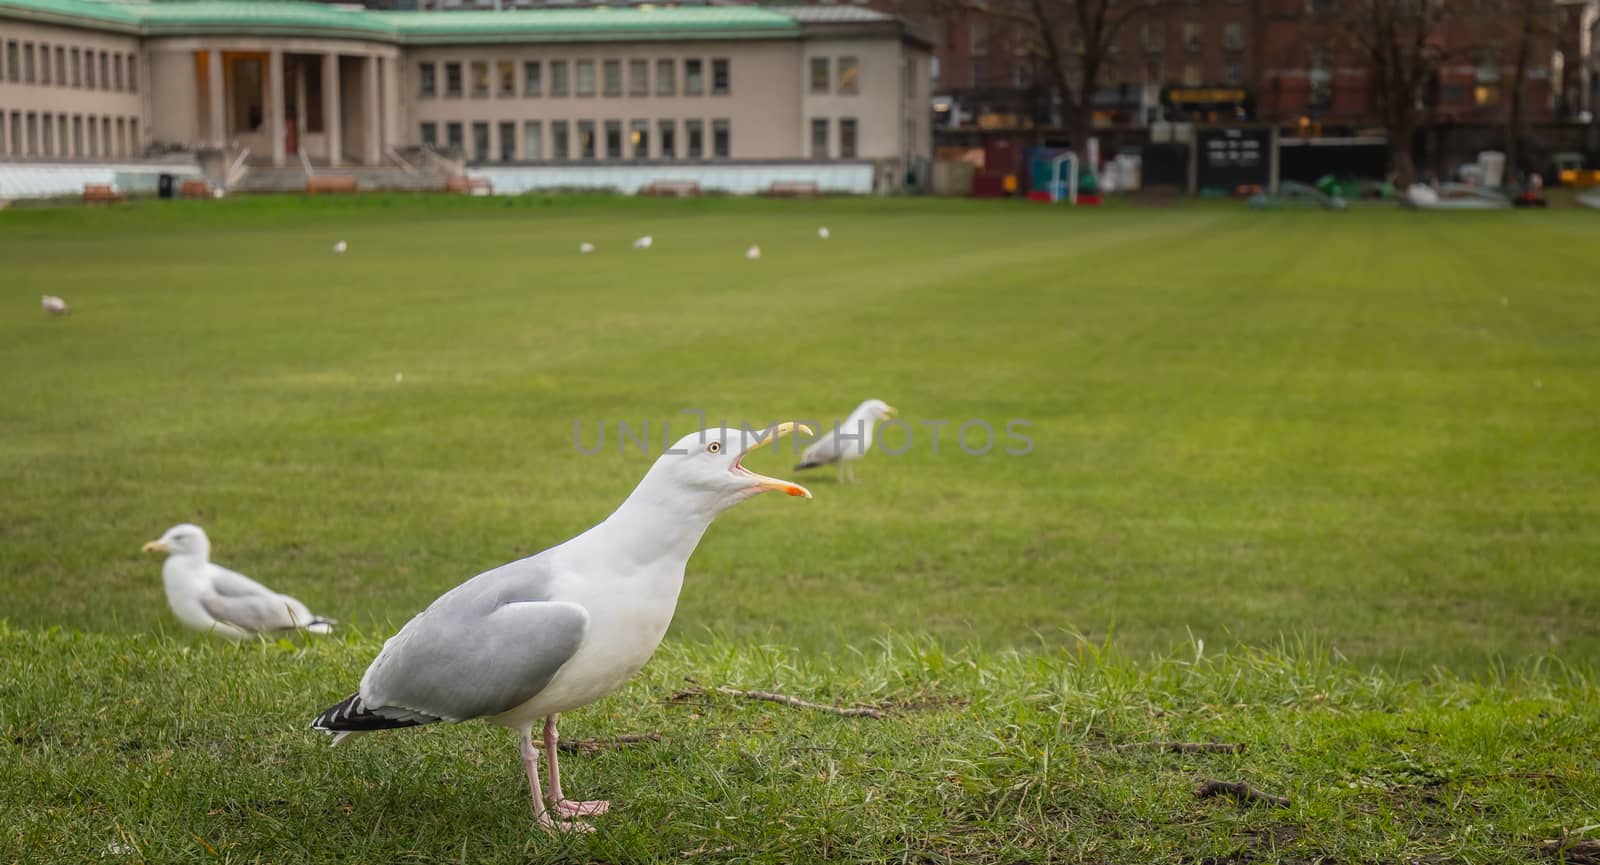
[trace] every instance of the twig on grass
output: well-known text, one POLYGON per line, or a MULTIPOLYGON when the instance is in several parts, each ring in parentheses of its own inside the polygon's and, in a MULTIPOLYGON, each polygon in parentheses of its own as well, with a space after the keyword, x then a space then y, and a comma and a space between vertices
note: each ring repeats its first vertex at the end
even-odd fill
POLYGON ((702 855, 711 855, 731 852, 736 848, 732 845, 728 845, 720 846, 715 848, 707 849, 703 846, 697 849, 684 851, 680 854, 680 858, 687 859, 702 855))
POLYGON ((1278 807, 1287 807, 1291 804, 1288 798, 1267 793, 1243 782, 1229 782, 1213 780, 1203 782, 1194 789, 1194 795, 1200 798, 1204 798, 1227 795, 1243 801, 1261 802, 1278 807))
POLYGON ((760 690, 742 690, 724 686, 716 686, 709 689, 696 684, 691 687, 675 693, 668 698, 672 702, 680 701, 689 697, 703 695, 709 690, 724 695, 742 699, 770 702, 797 708, 808 709, 848 717, 864 717, 876 719, 882 719, 886 717, 885 713, 877 709, 859 706, 838 706, 818 703, 783 694, 760 690))
POLYGON ((1243 751, 1245 747, 1242 743, 1153 741, 1151 741, 1127 743, 1116 746, 1116 751, 1123 752, 1138 750, 1155 750, 1165 752, 1188 753, 1238 753, 1243 751))
POLYGON ((661 742, 661 734, 652 732, 640 734, 627 734, 606 738, 560 739, 557 746, 562 750, 571 753, 593 753, 610 748, 619 748, 649 742, 661 742))
POLYGON ((1555 857, 1571 865, 1600 865, 1600 841, 1591 839, 1581 840, 1568 838, 1545 840, 1540 847, 1540 852, 1546 856, 1555 857))

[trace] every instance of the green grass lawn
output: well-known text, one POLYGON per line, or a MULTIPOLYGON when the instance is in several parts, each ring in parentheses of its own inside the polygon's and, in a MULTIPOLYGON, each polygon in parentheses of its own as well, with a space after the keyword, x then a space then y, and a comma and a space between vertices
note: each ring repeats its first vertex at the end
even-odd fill
POLYGON ((1595 672, 1600 641, 1600 301, 1593 213, 1254 213, 1232 206, 1091 211, 976 202, 495 200, 434 198, 286 199, 0 211, 0 618, 0 861, 93 861, 115 842, 149 861, 652 861, 833 858, 903 861, 1491 861, 1600 820, 1595 672), (620 801, 595 837, 552 843, 531 833, 511 738, 468 727, 370 739, 330 753, 300 726, 350 687, 389 630, 461 579, 587 529, 623 499, 651 458, 617 449, 617 420, 687 433, 699 408, 715 420, 836 419, 868 396, 890 401, 913 430, 908 451, 861 461, 856 485, 788 473, 793 451, 752 458, 752 468, 808 483, 815 502, 762 497, 720 518, 696 553, 666 652, 625 694, 571 718, 569 736, 660 731, 663 742, 573 760, 574 789, 620 801), (186 519, 210 530, 216 558, 350 625, 349 636, 300 651, 211 645, 178 631, 141 544, 186 519), (891 705, 890 719, 872 723, 730 700, 667 701, 683 678, 891 705), (1291 797, 1287 810, 1194 799, 1188 788, 1201 776, 1248 780, 1291 797), (1237 756, 1118 752, 1115 744, 1184 736, 1245 742, 1237 756), (973 419, 1002 431, 992 454, 963 454, 954 429, 973 419), (1010 420, 1027 421, 1032 453, 1005 455, 1010 420), (604 421, 609 448, 585 456, 573 439, 604 421), (36 306, 46 291, 67 297, 74 315, 50 320, 36 306))

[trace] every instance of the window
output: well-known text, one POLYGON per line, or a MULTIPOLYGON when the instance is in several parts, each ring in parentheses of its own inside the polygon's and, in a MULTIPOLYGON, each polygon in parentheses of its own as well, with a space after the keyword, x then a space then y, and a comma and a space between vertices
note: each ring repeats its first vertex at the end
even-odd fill
MULTIPOLYGON (((39 73, 40 71, 39 84, 48 85, 52 83, 52 77, 50 55, 50 46, 46 45, 39 45, 39 73)), ((45 150, 48 154, 48 145, 45 150)), ((46 130, 48 134, 48 123, 46 130)))
POLYGON ((92 51, 85 51, 84 57, 85 75, 85 85, 88 89, 92 89, 96 88, 95 61, 95 53, 92 51))
POLYGON ((658 120, 658 134, 660 153, 660 159, 676 159, 676 124, 674 120, 668 119, 658 120))
MULTIPOLYGON (((14 40, 6 42, 6 80, 17 83, 21 78, 20 71, 20 56, 19 43, 14 40)), ((16 132, 17 128, 14 123, 11 131, 16 132)), ((16 153, 16 147, 11 152, 16 153)))
MULTIPOLYGON (((97 126, 93 117, 89 117, 87 121, 87 148, 86 152, 89 157, 94 158, 98 156, 97 126)), ((17 115, 13 115, 14 119, 17 115)))
POLYGON ((830 65, 829 58, 823 57, 814 57, 810 59, 809 90, 813 94, 825 94, 829 92, 830 65))
POLYGON ((684 96, 701 96, 704 90, 703 61, 699 59, 685 60, 684 85, 684 96))
POLYGON ((497 133, 498 153, 498 161, 507 162, 517 161, 516 123, 503 121, 498 123, 497 133))
POLYGON ((81 115, 75 115, 73 118, 73 155, 82 159, 85 155, 84 148, 83 125, 83 119, 81 115))
POLYGON ((489 63, 482 61, 475 61, 470 64, 470 93, 473 98, 487 98, 489 94, 489 63))
POLYGON ((115 137, 118 147, 118 151, 120 155, 126 156, 130 154, 129 142, 126 137, 126 124, 124 118, 117 118, 115 122, 116 130, 115 137))
POLYGON ((557 161, 566 161, 569 157, 569 126, 567 121, 551 121, 551 154, 553 159, 557 161))
POLYGON ((68 82, 66 67, 66 49, 60 45, 55 48, 55 74, 54 78, 55 82, 58 86, 67 86, 68 82))
POLYGON ((645 60, 629 60, 629 95, 633 97, 649 97, 649 62, 645 60))
POLYGON ((988 22, 979 18, 971 22, 968 33, 968 53, 973 56, 982 56, 988 54, 989 40, 988 22))
POLYGON ((579 147, 579 159, 594 160, 597 154, 595 125, 593 121, 584 120, 577 123, 577 132, 579 147))
MULTIPOLYGON (((104 155, 111 157, 114 144, 111 133, 111 119, 108 117, 101 117, 101 134, 103 145, 104 155)), ((105 81, 102 77, 102 85, 105 81)))
MULTIPOLYGON (((106 52, 100 52, 99 57, 99 75, 100 87, 103 89, 109 89, 111 85, 109 73, 109 54, 106 52)), ((109 119, 106 119, 106 127, 109 128, 109 119)))
POLYGON ((537 61, 523 62, 523 96, 528 97, 538 97, 542 95, 542 65, 537 61))
POLYGON ((1144 21, 1142 39, 1146 51, 1157 52, 1164 50, 1166 33, 1165 22, 1159 19, 1153 19, 1144 21))
POLYGON ((650 158, 650 125, 648 121, 643 119, 635 119, 630 122, 629 141, 632 156, 636 160, 645 160, 650 158))
POLYGON ((1241 51, 1245 46, 1243 23, 1239 21, 1229 21, 1224 23, 1223 32, 1223 47, 1229 51, 1241 51))
POLYGON ((1183 69, 1183 84, 1187 87, 1199 87, 1202 83, 1202 76, 1199 64, 1195 63, 1186 63, 1183 69))
POLYGON ((858 136, 857 131, 858 127, 856 118, 840 118, 839 127, 840 142, 839 155, 841 159, 855 159, 858 155, 858 136))
POLYGON ((434 98, 437 92, 436 71, 435 63, 420 63, 418 77, 420 98, 434 98))
POLYGON ((114 83, 114 89, 120 91, 124 89, 124 80, 123 59, 122 55, 118 54, 113 57, 114 83))
POLYGON ((1242 69, 1240 61, 1236 58, 1231 57, 1224 61, 1223 72, 1223 78, 1225 84, 1237 86, 1243 83, 1242 69))
POLYGON ((716 158, 731 158, 731 133, 730 122, 726 119, 714 119, 712 123, 713 155, 716 158))
MULTIPOLYGON (((42 144, 41 155, 48 156, 52 155, 53 151, 53 129, 54 125, 50 114, 46 113, 42 115, 42 144)), ((48 51, 45 52, 46 59, 48 59, 48 51)))
POLYGON ((620 120, 607 120, 604 125, 605 133, 605 155, 608 160, 620 160, 622 156, 622 125, 620 120))
POLYGON ((447 138, 446 143, 448 148, 454 151, 459 152, 464 149, 463 125, 459 122, 449 122, 446 127, 447 138))
POLYGON ((420 139, 422 144, 428 147, 437 147, 437 124, 434 122, 423 122, 420 126, 420 139))
POLYGON ((696 119, 685 120, 685 129, 687 141, 687 157, 691 159, 701 159, 704 154, 704 138, 703 121, 696 119))
POLYGON ((130 142, 132 146, 139 147, 139 119, 135 117, 129 119, 129 126, 130 142))
POLYGON ((712 95, 729 95, 731 88, 731 80, 730 61, 726 59, 713 59, 712 64, 712 95))
POLYGON ((73 48, 70 54, 70 86, 75 87, 82 87, 81 60, 81 49, 73 48))
POLYGON ((445 96, 452 98, 460 98, 463 94, 463 80, 461 64, 457 62, 450 62, 445 64, 446 80, 445 96))
POLYGON ((1199 22, 1193 21, 1185 21, 1182 25, 1183 43, 1185 50, 1190 53, 1199 53, 1202 49, 1201 26, 1199 22))
POLYGON ((826 118, 813 118, 811 122, 811 158, 820 160, 829 158, 830 142, 830 121, 826 118))
MULTIPOLYGON (((127 72, 127 83, 129 92, 137 92, 137 82, 135 55, 128 55, 127 72)), ((137 121, 135 119, 134 123, 136 128, 137 121)))
POLYGON ((591 97, 595 95, 595 75, 594 62, 590 60, 581 60, 576 62, 576 95, 580 97, 591 97))
POLYGON ((656 96, 670 97, 675 95, 676 83, 676 61, 671 59, 662 59, 657 61, 656 68, 656 96))
POLYGON ((569 84, 568 65, 566 61, 551 61, 550 66, 551 77, 550 88, 550 95, 554 97, 566 97, 569 92, 569 84))
POLYGON ((838 92, 842 94, 859 94, 859 60, 854 57, 840 57, 838 63, 838 92))
POLYGON ((617 60, 607 60, 603 62, 604 96, 609 97, 620 97, 622 93, 622 81, 621 62, 617 60))
POLYGON ((541 121, 526 121, 523 126, 524 134, 524 158, 528 160, 540 160, 544 159, 543 144, 543 130, 541 121))
POLYGON ((35 68, 35 63, 34 44, 25 42, 24 47, 23 59, 24 75, 23 79, 24 83, 34 83, 36 75, 35 68))
POLYGON ((1149 84, 1163 84, 1164 76, 1161 57, 1157 56, 1148 58, 1145 65, 1145 81, 1149 84))
POLYGON ((516 96, 516 64, 511 61, 500 61, 497 65, 497 97, 502 98, 510 98, 516 96))
POLYGON ((477 162, 485 162, 489 160, 490 154, 490 131, 488 122, 475 120, 472 124, 473 144, 473 160, 477 162))
POLYGON ((1333 100, 1333 78, 1332 69, 1325 53, 1315 49, 1311 54, 1308 65, 1308 108, 1315 111, 1322 111, 1331 107, 1333 100))

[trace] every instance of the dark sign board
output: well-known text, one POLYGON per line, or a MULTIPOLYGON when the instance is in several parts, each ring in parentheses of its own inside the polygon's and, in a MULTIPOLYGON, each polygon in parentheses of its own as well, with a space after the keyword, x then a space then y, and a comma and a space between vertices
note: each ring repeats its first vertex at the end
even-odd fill
POLYGON ((1270 184, 1272 136, 1271 129, 1239 128, 1201 128, 1196 130, 1196 183, 1201 188, 1213 187, 1231 191, 1242 185, 1259 185, 1264 187, 1270 184))

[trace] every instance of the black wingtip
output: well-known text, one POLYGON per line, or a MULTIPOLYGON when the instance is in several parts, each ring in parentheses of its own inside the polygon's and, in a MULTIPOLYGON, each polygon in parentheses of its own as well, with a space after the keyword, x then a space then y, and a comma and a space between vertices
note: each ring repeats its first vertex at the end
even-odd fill
POLYGON ((803 462, 795 466, 793 470, 799 471, 800 470, 805 470, 818 467, 823 464, 816 462, 803 462))
POLYGON ((358 693, 350 696, 324 711, 311 722, 310 728, 330 733, 360 732, 417 726, 428 722, 414 718, 402 720, 388 718, 373 712, 362 702, 358 693))

